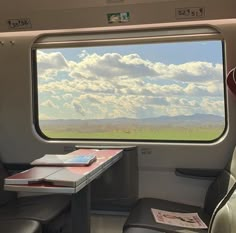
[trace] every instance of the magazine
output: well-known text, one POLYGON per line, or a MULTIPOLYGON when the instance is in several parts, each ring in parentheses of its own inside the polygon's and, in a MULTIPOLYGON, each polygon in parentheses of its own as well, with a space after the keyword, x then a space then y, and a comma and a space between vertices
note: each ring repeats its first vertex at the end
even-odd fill
POLYGON ((173 212, 156 209, 151 209, 153 215, 156 222, 159 223, 171 225, 175 226, 191 228, 202 229, 207 229, 207 227, 206 225, 201 219, 197 213, 185 213, 173 212))

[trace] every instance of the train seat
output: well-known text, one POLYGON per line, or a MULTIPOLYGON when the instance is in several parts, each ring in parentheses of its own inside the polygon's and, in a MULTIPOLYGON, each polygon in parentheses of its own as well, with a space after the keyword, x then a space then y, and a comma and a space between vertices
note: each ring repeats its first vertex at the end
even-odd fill
MULTIPOLYGON (((124 233, 132 233, 139 228, 140 233, 158 233, 158 230, 163 233, 164 232, 181 232, 183 229, 182 227, 167 225, 156 223, 152 214, 151 208, 165 210, 165 211, 187 213, 198 213, 199 217, 204 221, 206 225, 209 225, 210 220, 210 216, 206 213, 199 207, 191 206, 172 202, 164 200, 161 200, 153 198, 143 198, 138 201, 136 205, 132 210, 130 215, 127 220, 124 226, 124 233)), ((184 232, 189 233, 191 232, 206 233, 208 229, 198 229, 198 231, 190 229, 185 229, 184 232)))
POLYGON ((227 193, 227 197, 225 197, 223 201, 220 203, 216 209, 215 213, 213 214, 209 228, 209 232, 212 233, 234 233, 236 228, 236 220, 235 222, 236 216, 236 194, 235 190, 236 184, 229 196, 227 193))
POLYGON ((19 220, 7 220, 1 221, 0 219, 0 226, 1 232, 6 233, 42 233, 40 224, 39 223, 39 222, 31 220, 21 220, 17 219, 19 220))
POLYGON ((227 84, 229 88, 234 95, 236 95, 236 68, 235 68, 231 70, 228 75, 227 80, 227 84))
POLYGON ((0 207, 0 220, 5 219, 28 219, 35 220, 39 221, 42 225, 43 233, 57 233, 61 232, 64 227, 69 210, 68 199, 69 196, 63 195, 44 195, 40 196, 30 196, 18 198, 12 201, 5 205, 0 207))
POLYGON ((204 233, 208 232, 207 229, 193 229, 156 223, 152 214, 151 208, 164 210, 169 211, 185 213, 190 213, 197 212, 201 218, 205 223, 208 227, 211 218, 216 207, 225 196, 232 188, 236 181, 236 146, 231 159, 225 168, 221 171, 219 175, 212 183, 209 187, 205 199, 204 208, 182 204, 164 200, 152 198, 144 198, 139 200, 131 211, 129 216, 123 227, 123 232, 128 233, 139 232, 134 230, 138 228, 140 233, 168 232, 169 233, 183 232, 188 233, 204 233))
POLYGON ((0 162, 0 221, 6 219, 28 219, 38 221, 42 224, 42 233, 56 233, 63 232, 62 229, 64 228, 66 219, 69 215, 70 201, 70 195, 64 195, 58 194, 35 196, 17 197, 17 193, 3 190, 4 180, 5 177, 10 176, 4 167, 0 162))

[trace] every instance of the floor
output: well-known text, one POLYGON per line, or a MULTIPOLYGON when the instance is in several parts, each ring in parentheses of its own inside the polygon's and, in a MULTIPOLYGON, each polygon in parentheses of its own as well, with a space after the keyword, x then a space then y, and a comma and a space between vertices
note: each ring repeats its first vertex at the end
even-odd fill
POLYGON ((122 233, 122 228, 126 220, 127 216, 121 215, 101 215, 93 214, 91 218, 91 233, 122 233))

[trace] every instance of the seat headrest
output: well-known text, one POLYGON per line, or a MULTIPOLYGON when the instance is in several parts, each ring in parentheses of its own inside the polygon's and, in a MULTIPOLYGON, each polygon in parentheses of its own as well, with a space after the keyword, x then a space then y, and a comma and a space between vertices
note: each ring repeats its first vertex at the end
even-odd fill
POLYGON ((229 73, 227 77, 227 85, 228 87, 235 96, 236 94, 236 68, 233 68, 229 73))

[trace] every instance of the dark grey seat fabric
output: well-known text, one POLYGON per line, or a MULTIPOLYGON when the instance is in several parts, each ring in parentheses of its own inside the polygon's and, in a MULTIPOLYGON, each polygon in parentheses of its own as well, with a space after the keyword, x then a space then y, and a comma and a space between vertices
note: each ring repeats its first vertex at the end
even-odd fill
POLYGON ((7 219, 29 219, 39 221, 42 225, 43 233, 61 233, 64 227, 65 223, 64 216, 69 215, 70 202, 71 198, 70 195, 62 195, 56 194, 51 195, 33 196, 23 197, 17 198, 17 193, 13 192, 4 191, 3 187, 4 183, 4 178, 9 175, 6 170, 0 162, 0 220, 7 219))
POLYGON ((145 198, 138 201, 132 210, 125 224, 123 229, 125 233, 129 233, 133 232, 132 228, 140 228, 144 230, 143 233, 150 233, 144 229, 156 230, 162 232, 170 233, 181 232, 190 233, 192 232, 205 233, 208 231, 205 229, 192 229, 172 226, 164 224, 159 224, 155 222, 151 212, 151 208, 154 208, 168 211, 188 213, 192 212, 197 212, 203 221, 208 225, 213 212, 217 205, 232 188, 236 181, 236 147, 231 159, 225 168, 210 186, 207 192, 203 209, 195 206, 191 206, 153 198, 145 198))
POLYGON ((163 231, 159 231, 146 228, 141 228, 131 227, 133 228, 129 228, 124 231, 124 233, 164 233, 163 231))
POLYGON ((64 195, 45 195, 41 196, 30 196, 18 198, 1 207, 0 208, 0 220, 4 218, 10 218, 14 215, 14 218, 23 219, 31 219, 36 220, 42 223, 43 224, 47 224, 66 210, 68 209, 68 196, 64 195))
POLYGON ((0 206, 4 205, 11 201, 16 199, 17 198, 17 194, 16 192, 4 191, 4 177, 5 179, 9 175, 7 171, 3 166, 0 160, 0 206))
POLYGON ((40 224, 39 223, 39 222, 31 220, 9 220, 1 221, 0 219, 0 231, 3 233, 42 233, 40 224))
POLYGON ((69 214, 68 196, 64 195, 46 195, 44 196, 35 196, 18 198, 12 201, 5 205, 0 207, 0 220, 7 219, 26 219, 37 220, 42 224, 42 228, 44 233, 57 233, 61 232, 64 227, 65 223, 65 216, 69 214))
POLYGON ((197 212, 206 225, 208 225, 210 221, 210 216, 206 213, 205 213, 203 209, 195 206, 180 204, 168 201, 151 198, 145 198, 139 200, 135 207, 133 208, 131 213, 128 219, 125 224, 124 229, 124 233, 129 233, 133 232, 133 228, 140 228, 144 230, 139 232, 150 233, 146 229, 153 230, 151 232, 154 230, 162 232, 184 232, 192 233, 195 232, 202 233, 206 233, 208 229, 191 229, 187 228, 183 231, 183 227, 174 226, 156 223, 152 214, 151 209, 152 208, 162 209, 163 210, 184 213, 192 213, 197 212))

